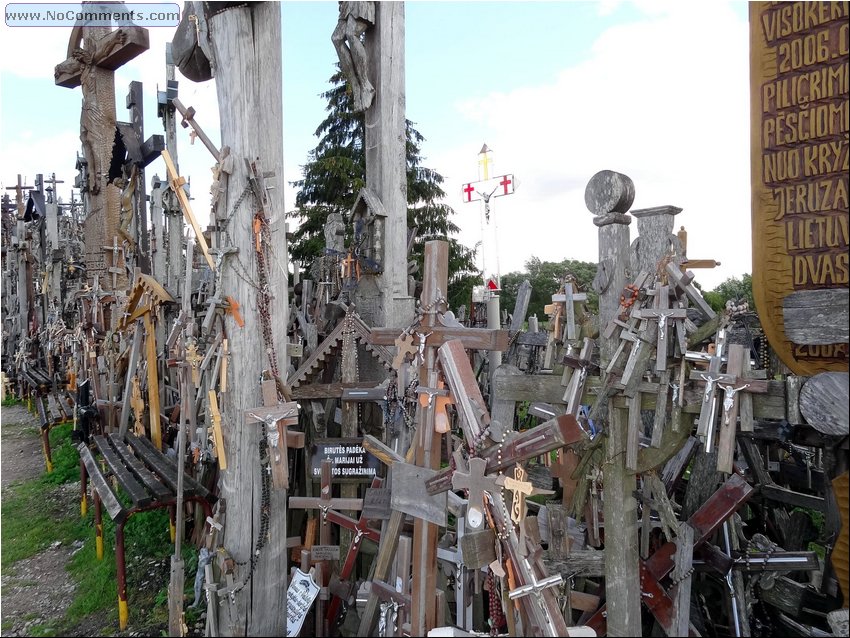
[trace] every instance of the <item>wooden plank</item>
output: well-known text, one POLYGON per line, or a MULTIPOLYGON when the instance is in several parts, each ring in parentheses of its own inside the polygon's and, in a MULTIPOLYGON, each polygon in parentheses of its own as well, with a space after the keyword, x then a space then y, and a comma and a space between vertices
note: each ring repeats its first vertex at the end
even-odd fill
POLYGON ((678 636, 688 635, 689 629, 691 589, 692 580, 690 573, 692 564, 694 532, 693 528, 686 523, 682 523, 678 530, 677 547, 674 571, 672 575, 673 581, 677 583, 673 592, 674 602, 674 610, 673 635, 678 636))
MULTIPOLYGON (((505 399, 494 393, 491 399, 490 422, 490 436, 493 441, 500 441, 509 432, 513 430, 514 424, 516 406, 516 402, 509 399, 505 399)), ((507 364, 503 364, 496 369, 493 375, 493 379, 510 378, 521 376, 522 372, 515 366, 507 364)))
POLYGON ((100 435, 93 437, 95 443, 110 469, 120 485, 128 494, 136 507, 144 507, 150 504, 153 500, 142 485, 136 480, 130 471, 121 461, 116 452, 111 446, 105 436, 100 435))
MULTIPOLYGON (((150 441, 143 437, 138 437, 128 432, 126 440, 136 452, 146 460, 156 464, 156 471, 167 485, 173 476, 174 484, 171 489, 176 489, 177 468, 175 463, 168 457, 155 449, 150 441), (167 474, 160 474, 160 469, 167 474)), ((219 499, 192 477, 184 476, 184 491, 189 494, 203 498, 213 504, 219 499)))
POLYGON ((850 312, 850 291, 846 288, 799 290, 790 293, 782 299, 782 317, 786 336, 792 343, 804 345, 822 345, 844 343, 850 342, 850 312))
POLYGON ((438 348, 438 359, 442 367, 443 373, 456 405, 460 418, 460 425, 468 442, 478 441, 482 432, 490 425, 490 418, 487 405, 483 398, 464 347, 464 343, 460 339, 448 341, 438 348))
POLYGON ((133 455, 119 434, 112 433, 109 436, 118 455, 121 459, 125 466, 131 469, 137 478, 142 481, 146 488, 154 494, 157 500, 168 500, 174 498, 174 492, 170 490, 133 455))
POLYGON ((126 519, 127 513, 101 472, 96 462, 89 449, 84 443, 80 443, 77 447, 89 478, 91 480, 93 489, 96 489, 101 501, 105 507, 111 519, 119 523, 126 519))
POLYGON ((433 470, 405 463, 395 463, 392 467, 392 481, 391 508, 440 526, 445 527, 447 523, 447 504, 445 494, 438 494, 430 495, 427 491, 425 485, 426 481, 437 473, 433 470))

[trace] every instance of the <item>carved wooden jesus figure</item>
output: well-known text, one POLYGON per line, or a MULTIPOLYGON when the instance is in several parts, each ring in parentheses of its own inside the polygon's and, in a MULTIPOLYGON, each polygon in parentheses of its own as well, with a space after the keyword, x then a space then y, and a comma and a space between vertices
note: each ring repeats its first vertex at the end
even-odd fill
POLYGON ((82 86, 83 98, 80 136, 88 166, 88 181, 90 193, 98 195, 108 178, 108 168, 111 158, 116 126, 114 70, 135 57, 148 48, 148 33, 146 29, 135 27, 120 28, 113 31, 108 27, 76 25, 72 31, 68 47, 68 58, 55 67, 55 84, 69 88, 82 86))
POLYGON ((148 30, 137 27, 122 27, 112 32, 111 27, 78 24, 72 30, 69 42, 67 59, 55 67, 55 83, 66 88, 82 87, 83 98, 80 126, 80 136, 87 165, 86 179, 88 194, 88 215, 85 222, 86 234, 85 256, 89 278, 107 271, 102 249, 104 245, 111 245, 118 232, 120 208, 120 188, 109 184, 109 173, 116 130, 116 117, 114 71, 149 48, 148 30))
POLYGON ((367 77, 368 60, 366 50, 360 38, 375 22, 375 1, 340 1, 339 6, 340 11, 338 23, 332 35, 332 40, 339 57, 341 68, 351 84, 355 106, 353 111, 358 112, 364 111, 370 107, 375 93, 374 87, 367 77))

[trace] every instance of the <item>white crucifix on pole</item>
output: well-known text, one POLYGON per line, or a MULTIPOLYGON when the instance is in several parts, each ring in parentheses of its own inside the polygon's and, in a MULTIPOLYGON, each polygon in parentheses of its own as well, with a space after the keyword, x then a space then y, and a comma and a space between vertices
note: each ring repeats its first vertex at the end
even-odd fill
POLYGON ((467 203, 478 201, 483 201, 482 232, 482 247, 483 277, 486 290, 486 297, 491 297, 496 295, 500 289, 500 274, 498 262, 498 244, 496 219, 492 212, 490 203, 492 198, 514 194, 515 188, 515 179, 513 174, 508 174, 490 177, 490 168, 492 161, 490 155, 492 151, 485 143, 479 153, 479 180, 463 184, 462 189, 462 202, 467 203))

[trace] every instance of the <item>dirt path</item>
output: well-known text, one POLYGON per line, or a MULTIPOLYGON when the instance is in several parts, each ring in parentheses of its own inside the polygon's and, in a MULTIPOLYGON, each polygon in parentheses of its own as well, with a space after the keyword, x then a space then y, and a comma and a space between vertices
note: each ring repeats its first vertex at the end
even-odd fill
POLYGON ((2 477, 2 488, 6 488, 12 481, 25 481, 39 476, 45 469, 40 439, 40 431, 37 420, 21 404, 16 406, 4 407, 0 411, 0 446, 2 446, 2 463, 0 463, 0 473, 2 477))
MULTIPOLYGON (((68 608, 75 596, 77 584, 65 567, 70 559, 84 544, 80 541, 68 544, 57 541, 44 551, 15 563, 0 573, 0 636, 48 636, 53 635, 82 636, 117 635, 130 637, 160 635, 166 627, 151 620, 146 613, 157 594, 168 581, 168 561, 132 554, 128 555, 128 586, 140 605, 131 609, 130 625, 125 632, 117 632, 117 610, 113 608, 98 611, 82 619, 72 627, 62 626, 68 608)), ((16 485, 40 477, 45 470, 38 421, 21 405, 2 408, 0 412, 0 473, 2 477, 2 500, 4 505, 12 495, 16 485)), ((44 505, 58 517, 65 519, 79 515, 79 481, 58 485, 47 492, 44 505)), ((189 627, 189 636, 203 635, 204 623, 200 621, 189 627)), ((194 578, 194 574, 186 574, 187 581, 194 578)))
MULTIPOLYGON (((58 624, 73 598, 75 584, 65 567, 70 557, 79 547, 64 545, 57 541, 49 548, 33 556, 17 562, 0 574, 0 597, 2 601, 2 635, 7 636, 28 636, 32 630, 43 631, 52 624, 58 624)), ((23 406, 4 407, 0 413, 0 473, 2 477, 2 501, 7 499, 11 485, 41 476, 45 468, 38 422, 23 406)), ((79 484, 67 484, 56 488, 55 498, 74 501, 74 494, 79 490, 79 484)))

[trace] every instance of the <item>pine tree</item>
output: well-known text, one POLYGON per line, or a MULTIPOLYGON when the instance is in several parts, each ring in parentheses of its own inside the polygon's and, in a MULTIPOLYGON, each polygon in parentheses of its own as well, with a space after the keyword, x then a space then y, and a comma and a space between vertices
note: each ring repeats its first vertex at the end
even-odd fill
MULTIPOLYGON (((324 247, 323 228, 330 213, 340 213, 347 223, 350 211, 361 188, 365 187, 365 116, 354 112, 350 86, 339 69, 329 80, 332 88, 321 95, 328 101, 327 114, 314 133, 320 140, 309 156, 304 168, 304 178, 291 183, 297 188, 295 210, 286 214, 300 223, 298 229, 291 235, 290 254, 304 264, 308 264, 321 255, 324 247)), ((441 238, 449 242, 449 289, 447 293, 450 306, 454 308, 469 302, 472 287, 480 278, 474 259, 474 252, 452 237, 461 229, 450 219, 456 212, 449 206, 439 201, 446 195, 441 186, 444 179, 437 171, 422 166, 423 159, 420 149, 425 139, 406 119, 406 145, 408 212, 408 228, 417 228, 411 258, 418 264, 421 273, 425 241, 441 238)))

